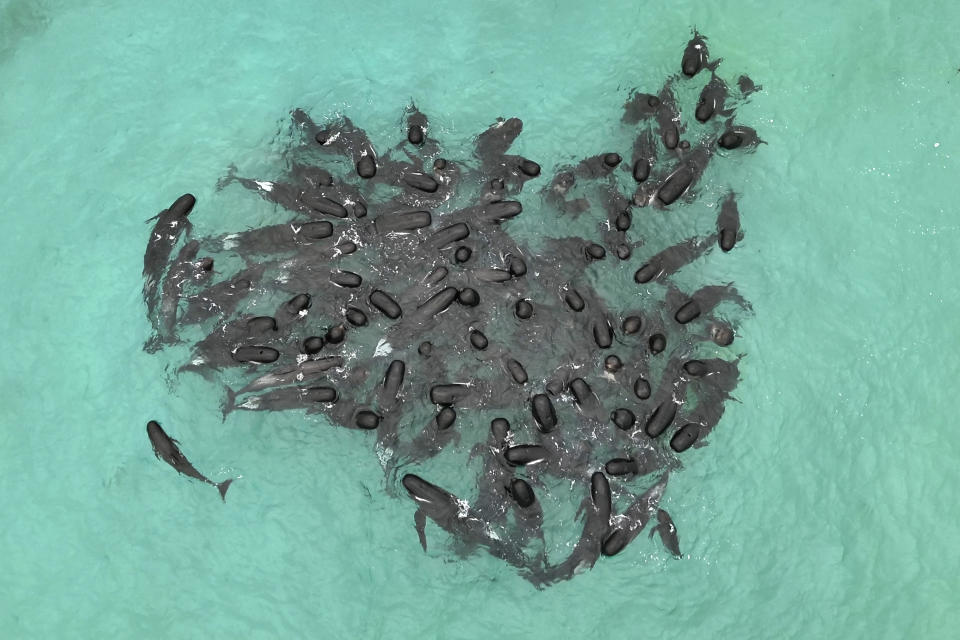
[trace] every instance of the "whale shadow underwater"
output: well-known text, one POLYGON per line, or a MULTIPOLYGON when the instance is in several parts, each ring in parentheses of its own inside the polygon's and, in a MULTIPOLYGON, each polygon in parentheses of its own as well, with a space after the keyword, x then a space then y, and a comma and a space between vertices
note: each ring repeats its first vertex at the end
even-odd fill
POLYGON ((719 162, 741 162, 762 143, 755 130, 736 121, 736 109, 760 88, 742 74, 733 88, 718 75, 720 60, 711 60, 705 37, 695 31, 680 60, 679 70, 654 93, 632 92, 623 107, 623 143, 545 175, 540 162, 510 152, 524 125, 518 118, 502 118, 477 136, 468 157, 448 158, 426 115, 411 103, 398 144, 382 153, 347 116, 322 124, 295 108, 278 178, 245 178, 232 166, 217 189, 247 189, 284 216, 281 222, 195 238, 190 220, 199 216, 230 222, 186 193, 155 217, 144 259, 144 300, 153 332, 143 348, 154 353, 179 344, 192 345, 176 376, 195 374, 224 384, 223 418, 237 411, 298 411, 324 415, 332 425, 366 432, 383 466, 387 493, 408 496, 415 506, 413 528, 424 552, 440 529, 454 558, 482 550, 507 563, 538 588, 569 579, 606 556, 618 555, 647 528, 676 557, 681 555, 676 524, 662 504, 670 474, 681 471, 689 451, 706 445, 740 379, 734 337, 751 307, 731 282, 708 282, 703 273, 721 273, 744 237, 736 193, 729 187, 719 201, 695 207, 719 162), (575 531, 551 523, 551 509, 565 503, 577 508, 575 531), (520 217, 541 220, 537 236, 510 232, 520 217), (585 233, 555 237, 561 218, 585 233), (675 97, 700 87, 696 105, 683 104, 675 97), (441 486, 436 477, 459 480, 461 495, 441 486), (550 545, 560 528, 575 539, 550 545))

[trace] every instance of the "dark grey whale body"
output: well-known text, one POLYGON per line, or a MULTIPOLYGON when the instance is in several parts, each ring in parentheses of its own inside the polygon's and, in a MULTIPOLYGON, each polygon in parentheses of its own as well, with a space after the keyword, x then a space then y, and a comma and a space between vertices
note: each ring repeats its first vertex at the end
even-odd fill
POLYGON ((154 316, 154 312, 159 302, 159 293, 163 276, 168 266, 169 256, 179 240, 185 234, 189 234, 191 225, 188 219, 196 201, 192 194, 187 193, 177 198, 169 208, 162 211, 154 218, 156 222, 151 232, 144 258, 144 267, 143 271, 144 283, 143 295, 147 308, 148 316, 156 327, 158 323, 154 316))
MULTIPOLYGON (((736 107, 754 90, 750 80, 731 93, 706 49, 706 38, 695 32, 677 71, 649 93, 633 91, 624 105, 621 142, 562 164, 524 157, 515 150, 524 125, 520 118, 498 118, 464 154, 444 145, 427 116, 411 103, 398 121, 395 145, 380 150, 347 116, 317 124, 305 110, 292 110, 288 144, 277 176, 252 180, 232 166, 218 188, 249 190, 273 212, 269 225, 231 230, 193 239, 186 200, 160 214, 168 233, 146 249, 144 299, 155 328, 150 345, 160 348, 178 341, 193 345, 177 368, 225 385, 224 419, 236 411, 305 411, 339 427, 354 430, 376 450, 391 495, 406 495, 415 503, 415 531, 424 550, 436 524, 459 558, 480 549, 508 563, 538 588, 569 578, 624 550, 653 519, 665 549, 679 555, 676 528, 661 504, 668 478, 712 435, 739 380, 738 357, 730 348, 749 305, 731 283, 715 280, 744 234, 732 190, 716 210, 696 204, 701 192, 712 193, 722 163, 743 162, 761 141, 755 131, 734 121, 736 107), (451 491, 441 487, 443 464, 468 480, 451 491), (575 523, 564 546, 550 539, 557 522, 575 523), (203 270, 204 257, 218 269, 203 270)), ((172 451, 167 462, 207 482, 172 451)))
POLYGON ((155 456, 167 463, 179 473, 198 480, 216 487, 221 497, 225 502, 225 495, 233 479, 228 479, 218 483, 211 481, 199 472, 180 451, 177 441, 169 437, 159 424, 155 421, 149 421, 147 425, 147 431, 155 456))

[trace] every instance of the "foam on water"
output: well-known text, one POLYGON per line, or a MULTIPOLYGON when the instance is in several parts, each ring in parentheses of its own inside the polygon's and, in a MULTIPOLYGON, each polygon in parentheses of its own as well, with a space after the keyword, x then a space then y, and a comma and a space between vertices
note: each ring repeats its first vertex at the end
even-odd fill
MULTIPOLYGON (((953 188, 960 133, 953 124, 960 68, 955 3, 933 2, 914 12, 883 3, 808 3, 786 7, 757 2, 556 4, 518 7, 510 2, 459 3, 455 12, 426 1, 362 11, 336 3, 203 6, 185 3, 0 2, 0 13, 28 26, 0 45, 0 290, 2 294, 0 481, 5 509, 0 623, 9 637, 104 636, 300 637, 474 637, 497 615, 504 637, 587 636, 611 627, 668 637, 949 637, 960 623, 951 551, 960 545, 957 444, 952 423, 959 303, 952 266, 960 239, 953 188), (506 567, 482 554, 456 565, 423 558, 406 502, 388 499, 365 479, 383 476, 364 436, 292 415, 250 414, 220 422, 220 388, 199 380, 169 386, 162 363, 139 350, 149 330, 139 296, 146 219, 189 188, 204 202, 215 197, 217 183, 240 158, 242 175, 265 175, 284 148, 277 132, 294 106, 308 107, 319 118, 348 110, 386 148, 411 97, 446 139, 467 142, 497 114, 524 119, 521 154, 566 163, 616 144, 620 106, 632 86, 648 90, 680 64, 677 54, 695 24, 732 69, 745 69, 764 89, 738 116, 770 141, 729 178, 745 186, 739 205, 746 234, 731 277, 757 312, 742 328, 742 381, 718 431, 683 472, 672 476, 665 504, 676 520, 686 558, 676 561, 654 546, 635 546, 570 582, 538 594, 506 567), (241 475, 224 506, 211 488, 187 481, 153 458, 143 428, 149 418, 161 422, 212 480, 241 475)), ((235 221, 262 227, 268 214, 239 191, 220 200, 235 221)), ((207 236, 224 224, 196 217, 196 233, 207 236)))

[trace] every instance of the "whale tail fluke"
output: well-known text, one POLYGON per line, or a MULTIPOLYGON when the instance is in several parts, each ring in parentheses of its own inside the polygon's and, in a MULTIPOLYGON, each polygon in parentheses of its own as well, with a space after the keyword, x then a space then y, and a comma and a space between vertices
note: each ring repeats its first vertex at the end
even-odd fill
POLYGON ((233 182, 236 178, 238 169, 236 165, 231 163, 228 168, 228 172, 226 176, 221 177, 218 181, 216 187, 216 191, 220 191, 233 182))
POLYGON ((235 479, 231 478, 226 480, 215 485, 217 488, 223 501, 225 502, 226 493, 229 487, 234 480, 235 479))
POLYGON ((227 396, 223 401, 221 405, 222 419, 224 422, 228 414, 232 412, 235 408, 236 394, 229 386, 225 386, 227 396))

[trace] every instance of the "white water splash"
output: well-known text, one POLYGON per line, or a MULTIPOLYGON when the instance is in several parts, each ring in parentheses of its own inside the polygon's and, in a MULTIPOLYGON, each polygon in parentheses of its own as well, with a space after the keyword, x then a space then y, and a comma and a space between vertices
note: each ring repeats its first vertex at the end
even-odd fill
POLYGON ((392 353, 393 349, 391 345, 387 342, 385 338, 381 338, 377 345, 375 349, 374 356, 375 357, 385 356, 392 353))

